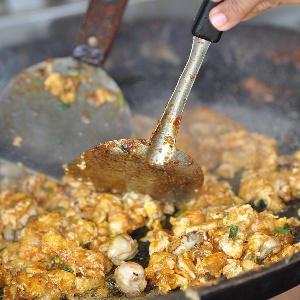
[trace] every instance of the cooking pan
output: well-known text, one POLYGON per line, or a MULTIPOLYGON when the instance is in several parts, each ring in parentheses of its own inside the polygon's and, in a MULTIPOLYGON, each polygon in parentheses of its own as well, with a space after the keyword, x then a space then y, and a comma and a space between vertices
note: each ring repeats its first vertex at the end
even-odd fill
MULTIPOLYGON (((188 108, 200 105, 209 107, 222 113, 237 121, 250 130, 263 133, 276 139, 279 145, 279 153, 284 154, 291 153, 300 147, 300 34, 292 31, 266 26, 247 25, 243 24, 224 34, 222 40, 211 48, 205 60, 190 96, 188 108)), ((120 86, 133 112, 147 115, 157 119, 181 72, 190 49, 191 37, 189 33, 192 20, 177 18, 159 18, 153 19, 127 20, 120 30, 106 65, 108 71, 120 86)), ((157 296, 156 299, 240 299, 267 299, 300 284, 300 255, 296 254, 289 260, 284 260, 272 266, 268 269, 257 272, 251 272, 229 280, 223 280, 216 286, 207 287, 197 291, 182 292, 177 290, 170 295, 157 296)), ((5 50, 11 55, 20 59, 19 52, 26 53, 24 64, 34 57, 39 45, 39 51, 43 51, 43 46, 39 44, 33 43, 5 50)), ((74 34, 78 20, 75 16, 74 18, 54 23, 48 42, 54 41, 66 21, 69 25, 70 37, 74 34)), ((59 45, 54 42, 52 51, 61 55, 69 52, 68 45, 59 45)), ((299 200, 293 202, 283 214, 297 216, 299 200)), ((146 250, 141 249, 139 256, 147 256, 146 250)), ((299 242, 299 233, 295 240, 299 242)), ((120 295, 116 295, 115 299, 120 299, 120 295)))
POLYGON ((47 59, 25 69, 12 79, 0 96, 0 126, 2 133, 0 151, 0 157, 12 161, 18 161, 38 172, 44 173, 59 179, 63 174, 61 164, 73 158, 75 153, 80 154, 86 149, 87 145, 93 146, 100 141, 105 141, 109 138, 118 138, 131 133, 130 112, 122 93, 112 78, 101 67, 109 52, 128 0, 119 0, 107 1, 91 0, 86 13, 82 21, 82 26, 74 48, 72 56, 57 58, 51 56, 47 59))

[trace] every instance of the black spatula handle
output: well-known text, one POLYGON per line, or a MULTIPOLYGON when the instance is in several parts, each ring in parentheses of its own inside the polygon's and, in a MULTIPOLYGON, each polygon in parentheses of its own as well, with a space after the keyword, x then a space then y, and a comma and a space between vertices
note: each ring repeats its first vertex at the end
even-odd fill
POLYGON ((217 30, 210 22, 209 19, 209 13, 213 7, 217 6, 220 2, 215 2, 208 0, 203 0, 194 22, 192 29, 192 33, 193 35, 211 42, 214 43, 218 42, 221 38, 222 32, 217 30))

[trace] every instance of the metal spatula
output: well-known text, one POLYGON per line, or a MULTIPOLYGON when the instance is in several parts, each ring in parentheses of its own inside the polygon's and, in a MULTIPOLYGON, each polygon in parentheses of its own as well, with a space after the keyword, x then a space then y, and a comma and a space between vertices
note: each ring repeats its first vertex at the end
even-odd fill
POLYGON ((92 0, 84 17, 81 30, 72 57, 50 59, 35 65, 21 72, 11 81, 0 98, 0 158, 15 162, 21 162, 27 167, 54 177, 60 177, 63 173, 62 165, 81 153, 87 148, 109 139, 130 136, 131 130, 131 118, 129 108, 124 100, 121 90, 110 76, 100 67, 107 55, 113 41, 125 7, 128 0, 92 0))
POLYGON ((99 190, 121 192, 132 190, 148 194, 157 199, 169 200, 176 203, 191 198, 200 191, 203 181, 203 174, 201 169, 192 158, 175 148, 175 143, 184 107, 207 50, 211 42, 217 42, 222 34, 212 27, 208 19, 209 10, 217 3, 210 1, 204 1, 201 6, 192 30, 194 35, 192 50, 186 66, 179 80, 172 96, 168 102, 164 112, 151 138, 143 140, 122 139, 103 143, 85 152, 66 167, 66 173, 77 178, 78 180, 90 183, 96 186, 99 190))

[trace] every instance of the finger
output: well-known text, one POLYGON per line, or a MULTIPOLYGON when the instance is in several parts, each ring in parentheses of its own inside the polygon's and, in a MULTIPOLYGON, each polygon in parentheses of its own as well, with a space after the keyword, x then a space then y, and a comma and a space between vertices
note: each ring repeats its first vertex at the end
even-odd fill
POLYGON ((269 1, 265 1, 259 4, 251 11, 246 15, 244 17, 241 21, 245 21, 250 19, 273 7, 278 6, 276 5, 270 5, 270 3, 269 1))
POLYGON ((242 21, 244 21, 252 18, 273 7, 275 7, 281 5, 287 5, 300 4, 299 0, 280 0, 282 1, 274 0, 265 0, 257 5, 251 12, 242 19, 242 21))
MULTIPOLYGON (((225 31, 230 29, 236 25, 252 12, 257 5, 262 1, 260 0, 225 0, 212 9, 210 13, 210 21, 214 27, 221 31, 225 31)), ((214 2, 221 2, 218 0, 214 0, 214 2)))
POLYGON ((282 0, 278 2, 280 3, 278 4, 284 5, 288 5, 299 4, 299 0, 282 0))

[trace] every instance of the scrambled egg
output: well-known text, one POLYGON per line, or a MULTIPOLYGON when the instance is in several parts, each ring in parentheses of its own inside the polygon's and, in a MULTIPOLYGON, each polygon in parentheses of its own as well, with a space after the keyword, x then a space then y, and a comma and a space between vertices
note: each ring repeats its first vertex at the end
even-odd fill
MULTIPOLYGON (((292 255, 300 250, 300 243, 295 243, 294 234, 299 229, 300 223, 296 218, 278 218, 274 214, 284 209, 289 201, 300 198, 300 160, 299 151, 293 156, 278 156, 275 140, 261 134, 249 132, 238 124, 206 108, 187 112, 186 123, 182 125, 177 146, 199 161, 205 174, 205 181, 199 196, 175 209, 170 203, 162 203, 152 197, 134 192, 122 194, 98 193, 94 187, 76 181, 69 177, 64 177, 59 184, 40 174, 26 177, 8 188, 6 184, 1 185, 0 200, 0 282, 6 299, 59 299, 63 297, 73 298, 75 294, 82 294, 99 286, 103 297, 109 297, 109 292, 104 283, 108 273, 112 274, 117 287, 127 296, 138 297, 148 285, 156 286, 162 294, 178 288, 186 290, 190 287, 201 287, 218 283, 221 277, 232 278, 250 270, 258 270, 292 255), (138 243, 150 242, 149 251, 150 260, 146 268, 132 261, 139 251, 138 243), (131 235, 135 230, 147 226, 149 232, 139 242, 131 235), (259 213, 255 208, 264 208, 259 213)), ((156 121, 136 117, 136 127, 145 133, 136 131, 136 135, 147 136, 147 123, 152 130, 156 121)))
POLYGON ((299 221, 293 218, 277 218, 270 212, 257 212, 248 204, 241 205, 212 207, 200 210, 194 209, 185 210, 179 217, 171 217, 170 222, 172 226, 171 230, 163 229, 159 221, 155 222, 154 227, 147 236, 150 242, 150 261, 146 271, 146 277, 153 284, 158 285, 161 291, 165 293, 171 290, 178 288, 185 290, 189 287, 199 287, 214 284, 224 275, 229 279, 252 269, 256 270, 289 256, 300 250, 300 244, 292 245, 294 239, 289 229, 299 226, 299 221))
POLYGON ((113 264, 119 265, 123 261, 130 259, 137 253, 137 243, 127 234, 146 224, 150 226, 157 219, 164 220, 164 206, 148 196, 135 193, 129 193, 119 197, 111 194, 99 194, 91 187, 85 186, 68 178, 59 184, 51 181, 42 175, 34 175, 21 180, 15 190, 7 190, 0 193, 1 236, 0 271, 0 282, 4 289, 4 296, 9 299, 58 299, 62 296, 72 296, 76 293, 82 293, 100 285, 104 282, 105 274, 112 268, 113 264))
MULTIPOLYGON (((92 84, 92 78, 87 77, 80 74, 70 74, 64 76, 57 72, 52 72, 51 62, 48 62, 47 68, 48 72, 47 76, 44 81, 44 86, 45 90, 49 92, 53 97, 59 99, 62 103, 67 104, 71 104, 77 101, 79 89, 82 83, 88 84, 92 84)), ((99 84, 92 92, 90 89, 85 92, 86 94, 87 101, 95 107, 99 107, 106 103, 110 103, 116 101, 120 96, 119 94, 105 88, 99 84)))

